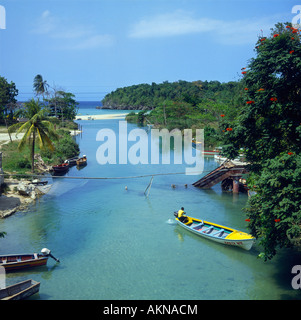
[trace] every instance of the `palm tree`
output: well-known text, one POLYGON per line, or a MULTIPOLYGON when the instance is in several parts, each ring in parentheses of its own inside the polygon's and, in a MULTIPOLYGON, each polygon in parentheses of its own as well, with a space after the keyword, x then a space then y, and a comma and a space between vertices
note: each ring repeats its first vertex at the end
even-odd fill
POLYGON ((33 99, 25 104, 25 109, 23 112, 24 116, 30 120, 24 123, 18 123, 13 125, 9 127, 9 131, 12 132, 17 131, 16 134, 24 131, 24 135, 21 140, 18 146, 18 150, 21 151, 28 141, 31 146, 32 173, 34 171, 34 158, 36 138, 38 140, 40 149, 44 149, 48 148, 49 150, 54 151, 54 146, 51 140, 58 140, 58 135, 55 131, 53 126, 51 122, 46 120, 46 116, 47 110, 43 109, 39 101, 33 99))
POLYGON ((44 100, 44 95, 46 94, 47 96, 48 92, 48 90, 49 84, 48 86, 46 79, 44 82, 42 75, 39 74, 35 76, 33 86, 36 93, 36 95, 42 95, 44 100))

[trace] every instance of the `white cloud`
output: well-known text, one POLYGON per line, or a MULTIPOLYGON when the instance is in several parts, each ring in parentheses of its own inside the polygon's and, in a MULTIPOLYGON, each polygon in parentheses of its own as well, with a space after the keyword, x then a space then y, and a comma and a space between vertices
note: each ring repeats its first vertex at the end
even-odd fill
POLYGON ((99 34, 92 26, 86 25, 80 25, 72 23, 68 21, 64 21, 58 18, 53 16, 49 10, 45 10, 38 19, 34 29, 33 28, 33 33, 45 35, 52 39, 64 41, 62 44, 56 42, 56 47, 59 49, 67 49, 78 50, 102 47, 111 46, 114 42, 113 36, 105 34, 99 34))
POLYGON ((52 17, 49 10, 47 10, 42 13, 42 14, 38 19, 37 21, 34 29, 33 32, 39 34, 47 34, 51 32, 55 29, 55 25, 56 25, 54 17, 52 17))
POLYGON ((170 36, 181 35, 190 33, 211 31, 215 28, 215 24, 219 22, 218 21, 206 19, 196 19, 192 17, 189 13, 179 10, 173 13, 162 14, 149 18, 142 19, 138 23, 134 25, 129 35, 130 37, 137 38, 163 37, 170 36))
POLYGON ((195 18, 190 12, 179 10, 172 13, 162 14, 156 16, 145 18, 133 25, 128 35, 131 38, 139 38, 137 39, 150 38, 167 37, 198 33, 208 33, 212 34, 215 40, 224 44, 237 44, 254 43, 257 39, 256 37, 262 28, 267 31, 273 26, 273 22, 267 19, 255 20, 246 20, 226 21, 209 18, 195 18))

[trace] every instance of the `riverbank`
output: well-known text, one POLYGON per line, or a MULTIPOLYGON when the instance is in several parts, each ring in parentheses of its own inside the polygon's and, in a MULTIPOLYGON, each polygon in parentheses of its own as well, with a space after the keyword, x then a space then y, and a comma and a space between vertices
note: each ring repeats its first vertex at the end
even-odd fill
MULTIPOLYGON (((4 172, 11 176, 5 176, 3 185, 1 186, 2 190, 2 195, 0 192, 0 219, 11 216, 15 212, 24 210, 39 197, 48 192, 51 186, 38 186, 32 183, 31 179, 16 179, 15 174, 32 174, 26 169, 25 171, 13 166, 12 168, 4 172)), ((37 174, 49 174, 52 168, 51 166, 46 164, 38 152, 35 156, 35 169, 37 174)), ((0 151, 7 148, 4 146, 10 142, 10 138, 7 133, 1 132, 0 137, 0 151)), ((12 141, 19 140, 23 137, 23 133, 16 136, 14 132, 11 136, 12 141)), ((82 133, 78 130, 70 130, 70 135, 73 136, 82 133)), ((16 152, 14 148, 11 152, 16 152)))

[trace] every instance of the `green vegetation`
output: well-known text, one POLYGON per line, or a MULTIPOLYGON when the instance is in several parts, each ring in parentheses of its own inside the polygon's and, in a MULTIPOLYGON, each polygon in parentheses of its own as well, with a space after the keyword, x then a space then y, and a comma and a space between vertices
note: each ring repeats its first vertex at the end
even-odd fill
POLYGON ((161 84, 152 83, 151 85, 147 84, 142 84, 121 88, 118 89, 106 95, 102 101, 103 107, 118 109, 151 110, 168 101, 177 102, 184 102, 194 107, 203 102, 212 103, 210 102, 231 103, 233 109, 241 104, 241 99, 239 96, 239 83, 237 82, 220 83, 219 81, 199 81, 189 82, 180 80, 176 82, 170 83, 166 81, 161 84))
POLYGON ((49 85, 48 85, 46 80, 43 80, 43 79, 42 75, 39 74, 35 76, 33 86, 35 92, 37 96, 40 95, 42 95, 44 100, 45 97, 45 94, 48 95, 48 91, 49 85))
POLYGON ((158 85, 154 84, 150 85, 145 84, 119 89, 106 96, 103 102, 104 104, 112 102, 115 107, 120 108, 126 107, 130 109, 140 108, 144 110, 136 114, 134 112, 129 114, 126 118, 128 122, 135 122, 140 125, 152 124, 159 128, 166 128, 170 130, 177 128, 181 130, 188 128, 203 128, 205 133, 205 147, 213 147, 218 145, 220 138, 218 132, 219 123, 222 119, 221 115, 225 114, 226 119, 231 120, 235 118, 243 105, 242 92, 242 86, 241 82, 235 82, 221 83, 217 81, 198 81, 192 82, 181 81, 173 83, 164 82, 158 85), (144 105, 138 103, 140 95, 147 92, 147 98, 148 104, 144 105))
POLYGON ((9 133, 14 132, 18 134, 24 134, 19 142, 11 142, 0 147, 3 152, 3 168, 6 173, 11 172, 26 173, 30 168, 34 173, 35 161, 35 154, 39 153, 47 165, 62 163, 65 159, 79 154, 79 148, 69 133, 69 130, 77 129, 77 124, 72 121, 77 113, 77 103, 74 99, 75 96, 71 93, 51 88, 40 74, 34 78, 33 86, 36 96, 43 96, 43 102, 33 99, 24 103, 17 103, 16 98, 18 91, 13 83, 8 83, 5 78, 0 77, 0 121, 3 120, 9 133))
POLYGON ((42 158, 45 162, 47 164, 58 164, 63 162, 67 159, 72 157, 78 155, 80 151, 78 145, 74 140, 70 134, 68 130, 60 129, 56 131, 59 136, 59 140, 54 142, 54 153, 49 150, 42 150, 40 153, 42 158))
MULTIPOLYGON (((59 136, 59 140, 53 142, 54 148, 53 152, 47 149, 40 150, 39 144, 35 146, 35 154, 40 154, 44 162, 48 165, 55 165, 61 163, 68 158, 79 154, 79 149, 78 145, 68 131, 64 129, 58 129, 55 133, 59 136)), ((21 174, 28 173, 31 169, 31 152, 30 148, 24 148, 21 152, 16 152, 19 143, 18 141, 14 141, 7 144, 1 146, 1 150, 3 153, 3 169, 5 173, 10 173, 17 172, 21 174)))
POLYGON ((16 101, 16 97, 18 94, 18 90, 17 90, 15 85, 13 82, 9 83, 7 81, 5 78, 0 76, 0 123, 6 123, 5 120, 10 117, 12 118, 13 116, 13 110, 15 109, 17 100, 16 101))
POLYGON ((301 72, 301 48, 299 31, 289 24, 285 25, 279 22, 272 31, 270 37, 260 37, 256 46, 256 56, 243 71, 244 77, 243 82, 245 95, 244 100, 245 104, 237 118, 233 121, 223 120, 220 127, 223 134, 224 154, 232 159, 237 156, 239 148, 243 148, 246 159, 250 164, 250 175, 248 184, 252 190, 256 191, 256 195, 251 197, 246 208, 250 229, 253 235, 259 238, 265 251, 260 255, 266 259, 270 259, 277 253, 277 248, 290 247, 301 238, 301 154, 301 98, 300 94, 301 72))
POLYGON ((43 108, 38 99, 36 102, 33 98, 31 101, 25 104, 25 115, 29 120, 24 123, 17 123, 9 127, 9 133, 16 131, 17 134, 23 132, 24 134, 20 141, 18 145, 18 150, 22 151, 28 142, 31 152, 31 164, 32 172, 34 172, 34 164, 35 144, 38 139, 40 150, 46 149, 46 148, 53 152, 54 150, 54 146, 51 140, 58 140, 58 135, 55 131, 53 126, 51 122, 46 120, 46 114, 47 110, 43 108))

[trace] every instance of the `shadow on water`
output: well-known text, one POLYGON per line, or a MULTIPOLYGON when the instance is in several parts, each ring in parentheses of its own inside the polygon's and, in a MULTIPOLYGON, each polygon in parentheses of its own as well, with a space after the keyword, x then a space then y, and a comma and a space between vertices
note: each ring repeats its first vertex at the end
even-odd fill
POLYGON ((301 300, 301 292, 300 275, 299 273, 299 278, 298 282, 300 289, 293 289, 292 285, 292 281, 295 276, 298 276, 298 274, 292 274, 292 268, 296 265, 301 265, 301 252, 293 249, 282 249, 277 255, 274 259, 276 260, 277 267, 273 275, 274 278, 277 283, 285 292, 281 294, 281 300, 292 300, 296 299, 301 300))

